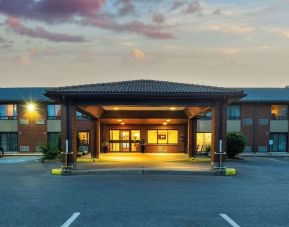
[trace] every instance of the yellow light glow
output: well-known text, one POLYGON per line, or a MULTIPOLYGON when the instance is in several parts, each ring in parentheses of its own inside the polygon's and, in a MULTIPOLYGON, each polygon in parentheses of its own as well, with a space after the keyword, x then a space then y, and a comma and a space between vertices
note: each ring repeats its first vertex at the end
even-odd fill
POLYGON ((114 107, 113 110, 119 110, 119 107, 114 107))
POLYGON ((170 107, 170 110, 176 110, 176 107, 170 107))
POLYGON ((36 104, 34 103, 28 103, 26 106, 27 111, 32 112, 34 112, 36 109, 36 104))
POLYGON ((116 120, 119 122, 122 122, 122 120, 120 119, 116 120))
POLYGON ((167 125, 167 122, 163 122, 163 125, 167 125))
POLYGON ((123 122, 119 123, 122 125, 125 125, 125 123, 123 122))
POLYGON ((165 120, 168 122, 171 122, 171 120, 169 119, 165 120))

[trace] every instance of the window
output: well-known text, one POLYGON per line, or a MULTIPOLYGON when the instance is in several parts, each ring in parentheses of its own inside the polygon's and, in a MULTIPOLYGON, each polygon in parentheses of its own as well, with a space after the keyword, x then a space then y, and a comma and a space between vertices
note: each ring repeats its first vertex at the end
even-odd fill
POLYGON ((228 107, 227 112, 227 116, 228 120, 239 120, 240 118, 240 106, 238 105, 231 105, 229 106, 228 107))
POLYGON ((76 119, 79 120, 91 120, 91 118, 84 114, 78 111, 76 111, 76 119))
POLYGON ((131 130, 131 140, 135 141, 139 141, 140 139, 140 130, 131 130))
POLYGON ((200 119, 205 120, 211 120, 212 118, 212 112, 208 112, 206 113, 205 114, 203 118, 200 119))
POLYGON ((134 152, 139 150, 139 142, 141 139, 140 130, 110 130, 110 138, 109 145, 110 151, 119 151, 126 152, 130 151, 134 152))
POLYGON ((47 135, 47 144, 49 149, 54 149, 52 150, 56 149, 61 150, 61 133, 59 132, 48 132, 47 135))
POLYGON ((273 144, 270 149, 273 152, 286 152, 287 150, 287 142, 288 134, 286 133, 272 133, 270 136, 270 140, 273 140, 273 144))
POLYGON ((78 150, 79 152, 88 153, 89 151, 89 132, 78 132, 78 150))
POLYGON ((1 132, 0 135, 0 145, 3 149, 5 153, 5 151, 12 152, 17 152, 18 150, 18 136, 17 132, 1 132))
POLYGON ((288 106, 286 105, 272 105, 271 108, 271 119, 274 120, 287 120, 288 118, 288 106))
POLYGON ((12 120, 17 119, 17 105, 15 104, 1 104, 0 107, 0 120, 12 120))
POLYGON ((200 152, 209 152, 211 149, 211 133, 197 133, 197 151, 200 152))
POLYGON ((178 130, 148 130, 148 144, 177 144, 178 142, 178 130))
POLYGON ((51 120, 60 119, 61 115, 61 107, 60 105, 52 104, 48 104, 47 107, 47 115, 49 120, 51 120))

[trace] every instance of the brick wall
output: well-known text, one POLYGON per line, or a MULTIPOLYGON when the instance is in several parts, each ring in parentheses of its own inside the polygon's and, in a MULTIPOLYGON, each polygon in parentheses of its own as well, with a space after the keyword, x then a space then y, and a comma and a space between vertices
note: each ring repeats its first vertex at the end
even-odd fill
POLYGON ((28 147, 29 145, 29 152, 37 152, 41 151, 37 149, 37 146, 43 145, 47 145, 47 128, 46 121, 47 117, 46 104, 38 104, 35 112, 31 112, 31 113, 27 111, 24 105, 20 104, 18 107, 18 139, 19 151, 21 151, 21 149, 26 149, 23 147, 28 147))

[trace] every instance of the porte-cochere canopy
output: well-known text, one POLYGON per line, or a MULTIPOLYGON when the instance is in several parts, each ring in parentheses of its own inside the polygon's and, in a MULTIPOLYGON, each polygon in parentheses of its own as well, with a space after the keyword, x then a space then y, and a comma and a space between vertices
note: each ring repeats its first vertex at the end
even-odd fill
MULTIPOLYGON (((96 139, 92 138, 94 145, 92 148, 92 155, 98 157, 101 150, 101 143, 106 139, 108 125, 116 125, 116 119, 123 119, 126 123, 126 129, 129 129, 129 125, 135 125, 144 130, 148 130, 148 128, 155 128, 163 123, 164 119, 170 119, 170 124, 177 126, 185 125, 184 129, 180 129, 179 134, 184 134, 185 142, 183 141, 184 146, 188 155, 191 156, 194 149, 194 131, 195 119, 201 117, 208 111, 212 111, 212 152, 218 152, 219 146, 219 141, 223 139, 223 145, 226 137, 227 104, 238 100, 245 95, 242 90, 211 86, 198 85, 194 84, 152 80, 133 80, 127 81, 101 83, 53 88, 47 90, 45 95, 54 100, 63 104, 64 112, 66 116, 62 122, 63 134, 69 142, 70 151, 76 150, 75 119, 75 111, 77 110, 85 114, 90 116, 95 123, 95 129, 93 133, 96 139)), ((165 147, 162 143, 148 146, 148 151, 158 150, 156 147, 165 147)), ((179 139, 176 145, 176 151, 181 147, 179 139)), ((147 139, 145 134, 140 130, 140 132, 146 140, 147 139)), ((169 146, 170 151, 174 151, 173 146, 169 146)))

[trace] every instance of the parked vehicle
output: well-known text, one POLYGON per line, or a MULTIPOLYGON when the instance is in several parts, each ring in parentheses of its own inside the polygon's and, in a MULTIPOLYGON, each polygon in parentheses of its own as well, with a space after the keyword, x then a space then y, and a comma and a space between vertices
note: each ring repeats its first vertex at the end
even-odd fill
POLYGON ((4 156, 4 150, 2 146, 0 146, 0 158, 4 156))

